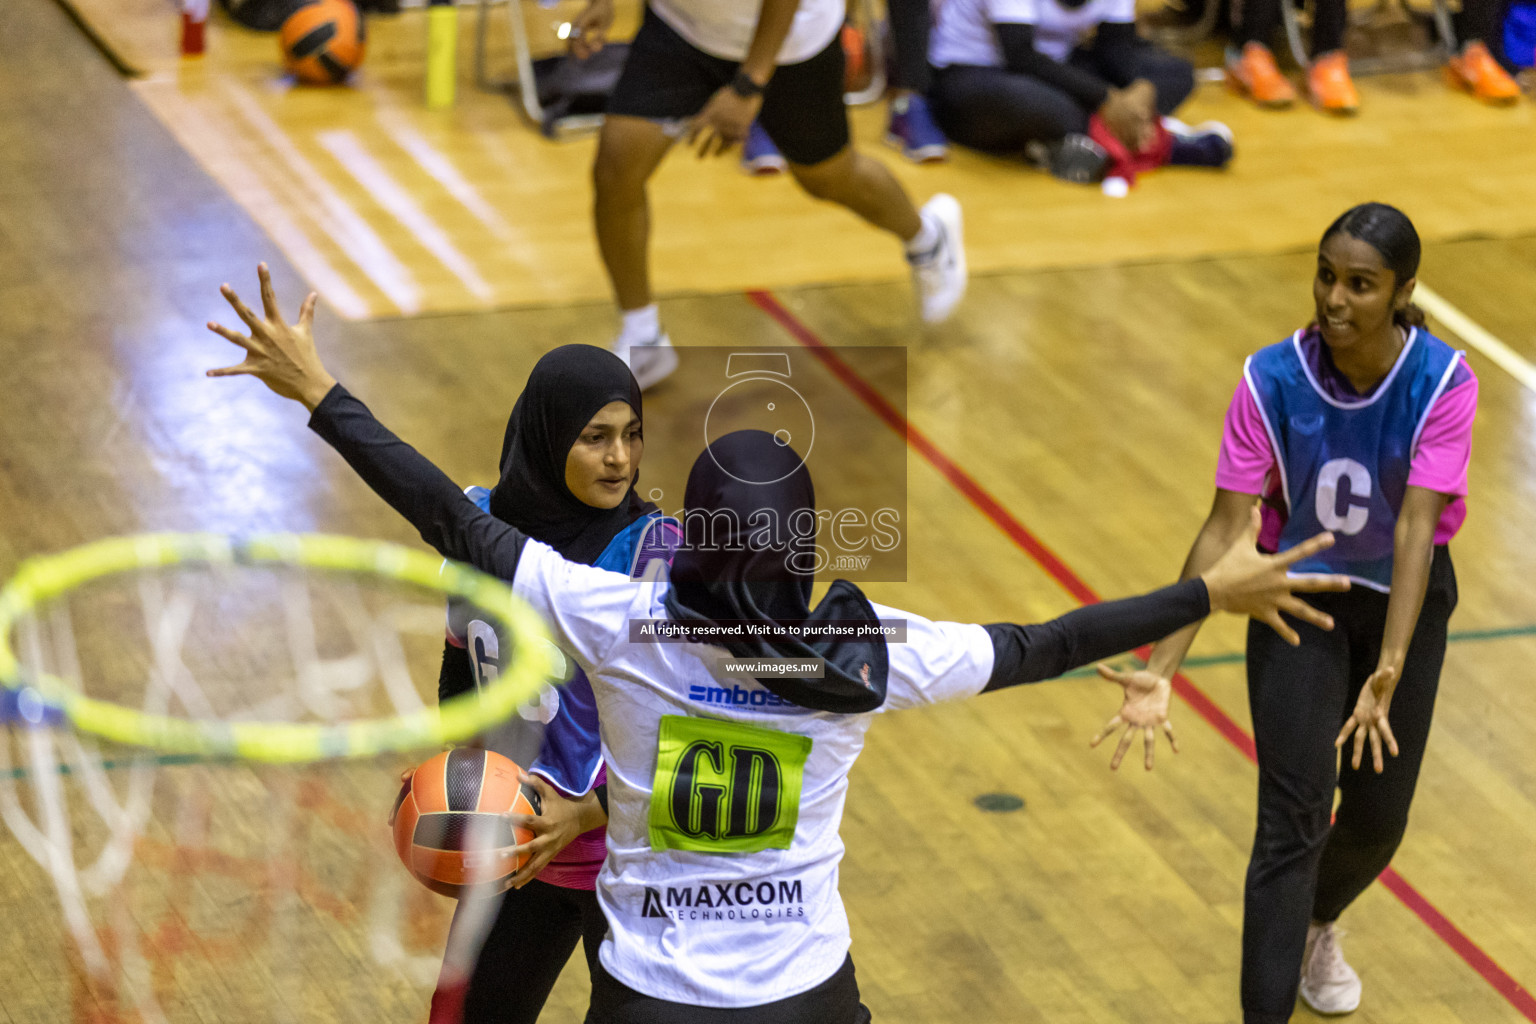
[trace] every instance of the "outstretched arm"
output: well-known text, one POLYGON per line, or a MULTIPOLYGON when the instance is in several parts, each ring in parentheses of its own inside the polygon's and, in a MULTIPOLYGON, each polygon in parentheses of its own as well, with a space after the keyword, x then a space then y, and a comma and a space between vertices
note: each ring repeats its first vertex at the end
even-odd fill
POLYGON ((302 403, 312 411, 310 426, 340 453, 371 488, 415 526, 426 542, 446 557, 466 562, 502 579, 511 580, 527 536, 482 511, 432 463, 381 425, 364 405, 345 390, 325 368, 315 347, 311 328, 316 297, 313 292, 304 300, 297 322, 290 326, 283 318, 265 264, 258 267, 264 316, 257 317, 227 284, 220 290, 250 332, 248 336, 210 321, 208 328, 246 351, 246 359, 237 365, 207 371, 209 377, 253 375, 278 395, 302 403))
POLYGON ((1066 671, 1148 643, 1175 630, 1200 622, 1211 612, 1226 611, 1262 619, 1295 645, 1300 640, 1280 615, 1284 613, 1326 628, 1332 620, 1297 597, 1296 593, 1348 590, 1348 580, 1343 576, 1289 573, 1290 566, 1334 544, 1332 535, 1324 532, 1279 555, 1262 554, 1255 548, 1260 521, 1254 508, 1245 531, 1225 548, 1219 558, 1183 582, 1142 596, 1084 607, 1035 627, 998 624, 987 627, 999 655, 988 690, 1052 678, 1066 671))
MULTIPOLYGON (((1153 767, 1156 732, 1161 728, 1177 753, 1177 742, 1168 715, 1172 680, 1204 620, 1195 620, 1156 642, 1145 669, 1121 671, 1099 666, 1100 676, 1124 688, 1123 706, 1089 742, 1095 747, 1111 734, 1122 731, 1110 768, 1117 769, 1138 732, 1143 738, 1145 768, 1153 767)), ((1187 557, 1180 578, 1188 580, 1210 572, 1229 555, 1240 549, 1254 555, 1260 518, 1254 495, 1218 488, 1211 510, 1187 557)), ((1291 644, 1300 643, 1297 635, 1281 616, 1282 612, 1326 629, 1332 629, 1332 619, 1290 594, 1284 603, 1252 616, 1266 622, 1291 644)), ((1285 557, 1307 557, 1332 544, 1331 535, 1321 534, 1285 553, 1285 557)), ((1337 576, 1310 577, 1312 581, 1329 580, 1329 586, 1298 586, 1297 590, 1347 590, 1347 580, 1337 576)))
MULTIPOLYGON (((1332 545, 1332 534, 1322 533, 1280 555, 1266 555, 1256 549, 1260 516, 1249 500, 1245 528, 1196 573, 1186 564, 1186 581, 1143 596, 1086 607, 1040 626, 986 626, 993 640, 995 665, 987 690, 1036 681, 1144 644, 1179 630, 1193 631, 1209 612, 1228 611, 1264 620, 1294 644, 1300 640, 1282 618, 1283 613, 1329 629, 1332 620, 1297 597, 1296 593, 1347 590, 1349 581, 1341 576, 1289 573, 1290 566, 1332 545)), ((1169 678, 1154 679, 1147 672, 1119 673, 1100 667, 1102 676, 1125 687, 1126 698, 1119 714, 1092 741, 1093 746, 1123 725, 1126 731, 1111 765, 1117 768, 1136 730, 1144 735, 1147 765, 1150 769, 1156 729, 1161 729, 1174 741, 1172 729, 1167 720, 1169 678)))

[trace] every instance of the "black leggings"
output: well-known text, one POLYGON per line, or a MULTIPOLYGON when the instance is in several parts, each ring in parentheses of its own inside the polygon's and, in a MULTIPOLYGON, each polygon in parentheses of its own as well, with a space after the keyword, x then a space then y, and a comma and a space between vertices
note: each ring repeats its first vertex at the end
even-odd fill
MULTIPOLYGON (((935 117, 944 133, 954 142, 997 155, 1018 156, 1031 141, 1055 142, 1072 133, 1086 134, 1093 110, 1085 107, 1066 92, 1031 76, 1013 73, 1001 68, 958 65, 936 70, 933 93, 935 117)), ((1156 87, 1158 113, 1167 117, 1186 99, 1195 86, 1191 63, 1143 41, 1138 47, 1127 79, 1145 78, 1156 87)), ((1099 68, 1093 50, 1077 50, 1070 61, 1105 78, 1109 77, 1099 68)))
POLYGON ((1384 751, 1385 772, 1375 773, 1368 746, 1359 770, 1350 767, 1353 739, 1339 760, 1333 743, 1380 655, 1388 595, 1357 586, 1348 593, 1315 595, 1312 604, 1335 617, 1331 633, 1291 620, 1303 642, 1292 648, 1266 625, 1250 622, 1247 649, 1249 695, 1259 764, 1258 821, 1245 889, 1241 994, 1245 1024, 1282 1024, 1291 1018, 1309 921, 1332 922, 1388 866, 1403 836, 1430 727, 1447 638, 1448 621, 1457 601, 1456 580, 1448 549, 1435 548, 1426 597, 1391 705, 1390 722, 1401 752, 1396 758, 1384 751), (1330 828, 1335 785, 1343 796, 1330 828))
MULTIPOLYGON (((582 941, 590 973, 596 974, 598 950, 608 929, 593 891, 567 888, 533 880, 520 889, 506 891, 497 915, 480 951, 463 997, 461 1024, 534 1024, 578 940, 582 941)), ((441 988, 433 996, 432 1021, 453 1020, 453 1013, 441 1004, 456 994, 441 988)))
POLYGON ((622 984, 606 972, 600 963, 594 967, 592 1001, 584 1024, 870 1024, 871 1014, 860 1002, 851 955, 834 974, 816 987, 792 997, 756 1006, 737 1008, 711 1008, 671 1002, 643 995, 622 984))
MULTIPOLYGON (((1238 0, 1234 4, 1233 13, 1236 20, 1234 40, 1239 48, 1250 42, 1257 42, 1268 46, 1280 25, 1282 12, 1281 4, 1292 0, 1238 0)), ((1312 0, 1313 18, 1311 33, 1311 54, 1315 56, 1343 48, 1348 11, 1346 0, 1312 0)))
MULTIPOLYGON (((1249 42, 1258 42, 1268 47, 1281 21, 1281 3, 1290 0, 1241 0, 1234 8, 1238 20, 1234 36, 1236 45, 1240 47, 1249 42)), ((1313 24, 1311 32, 1310 53, 1315 56, 1343 48, 1348 14, 1346 0, 1313 0, 1313 24)), ((1488 41, 1497 34, 1502 9, 1499 0, 1465 0, 1460 11, 1455 17, 1456 36, 1462 44, 1478 40, 1488 41)))
POLYGON ((928 60, 928 47, 931 25, 930 0, 886 0, 894 60, 891 72, 891 82, 894 87, 926 94, 931 89, 932 75, 928 60))

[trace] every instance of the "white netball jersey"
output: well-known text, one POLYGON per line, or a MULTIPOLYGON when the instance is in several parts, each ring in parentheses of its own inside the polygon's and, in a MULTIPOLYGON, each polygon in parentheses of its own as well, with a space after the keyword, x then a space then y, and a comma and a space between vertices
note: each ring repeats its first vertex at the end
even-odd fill
MULTIPOLYGON (((839 829, 850 771, 874 714, 842 715, 805 710, 772 694, 751 677, 726 673, 727 651, 704 644, 633 642, 630 621, 666 619, 666 583, 634 583, 622 575, 567 562, 541 543, 528 541, 517 568, 513 587, 549 622, 557 642, 586 672, 596 693, 609 793, 608 853, 596 889, 611 928, 599 954, 606 970, 624 985, 655 998, 710 1007, 742 1007, 780 1000, 815 987, 839 969, 850 947, 848 922, 838 891, 838 866, 844 851, 839 829)), ((888 691, 882 711, 973 695, 983 690, 993 667, 993 645, 981 625, 934 622, 875 604, 878 618, 906 621, 906 643, 890 643, 888 691)))

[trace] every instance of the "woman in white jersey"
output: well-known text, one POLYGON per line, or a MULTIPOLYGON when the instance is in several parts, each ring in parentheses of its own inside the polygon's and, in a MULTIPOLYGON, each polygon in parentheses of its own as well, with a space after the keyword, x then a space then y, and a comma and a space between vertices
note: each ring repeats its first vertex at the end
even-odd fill
MULTIPOLYGON (((1321 534, 1284 556, 1260 556, 1248 536, 1201 577, 1141 597, 1084 608, 1039 626, 938 622, 871 602, 851 583, 836 581, 813 612, 805 558, 814 542, 793 524, 816 521, 810 475, 793 451, 761 431, 741 431, 714 442, 696 462, 687 485, 683 544, 675 558, 672 582, 645 582, 570 561, 474 506, 437 468, 389 432, 324 370, 310 337, 313 295, 293 328, 284 324, 263 267, 264 320, 224 290, 252 336, 210 323, 210 328, 248 351, 246 362, 209 375, 249 374, 312 410, 311 426, 437 550, 503 578, 547 620, 558 643, 588 675, 597 698, 608 781, 608 850, 597 893, 610 927, 594 975, 589 1023, 851 1024, 861 1018, 846 915, 838 893, 839 829, 849 774, 875 712, 961 697, 1058 675, 1224 609, 1257 615, 1293 639, 1280 610, 1326 628, 1330 622, 1291 592, 1347 588, 1340 576, 1289 576, 1287 565, 1327 547, 1332 537, 1321 534), (821 660, 821 679, 740 674, 729 669, 734 657, 776 662, 789 656, 821 660), (683 629, 729 631, 741 623, 760 629, 799 625, 803 639, 773 639, 749 630, 707 642, 658 642, 683 629), (906 635, 890 643, 874 629, 894 620, 906 635)), ((1129 688, 1121 717, 1148 732, 1166 723, 1167 699, 1129 688)))
POLYGON ((948 0, 937 6, 929 53, 935 69, 931 94, 940 128, 955 142, 1002 156, 1027 156, 1067 181, 1097 181, 1111 161, 1108 144, 1135 154, 1158 142, 1167 151, 1164 163, 1222 167, 1231 156, 1230 132, 1213 122, 1195 131, 1170 118, 1194 87, 1192 64, 1152 45, 1136 33, 1134 0, 948 0))

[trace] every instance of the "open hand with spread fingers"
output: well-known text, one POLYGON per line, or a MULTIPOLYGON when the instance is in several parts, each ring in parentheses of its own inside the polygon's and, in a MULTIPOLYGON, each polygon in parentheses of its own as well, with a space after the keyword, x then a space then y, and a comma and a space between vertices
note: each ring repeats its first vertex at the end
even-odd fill
POLYGON ((1257 506, 1251 510, 1249 526, 1212 567, 1201 575, 1206 583, 1212 612, 1225 611, 1252 617, 1268 624, 1292 646, 1300 645, 1300 637, 1282 616, 1287 615, 1323 629, 1332 629, 1333 619, 1297 597, 1295 593, 1347 591, 1350 586, 1349 578, 1335 574, 1291 573, 1289 567, 1333 546, 1334 536, 1324 531, 1279 554, 1263 554, 1256 549, 1261 520, 1257 506))
POLYGON ((1154 765, 1157 732, 1160 728, 1166 735, 1174 753, 1178 753, 1178 742, 1168 715, 1171 690, 1170 680, 1147 669, 1122 671, 1100 664, 1097 669, 1101 677, 1124 688, 1124 699, 1120 711, 1090 740, 1090 747, 1095 747, 1123 726, 1123 732, 1110 764, 1111 770, 1117 770, 1137 734, 1142 734, 1145 769, 1151 771, 1154 765))
POLYGON ((312 335, 313 318, 317 295, 311 292, 302 303, 296 324, 289 325, 282 317, 266 263, 257 266, 264 315, 259 317, 246 306, 228 283, 222 286, 221 293, 250 332, 249 337, 215 322, 207 323, 208 329, 246 350, 246 358, 241 364, 205 371, 208 377, 251 375, 260 380, 279 396, 303 403, 312 411, 336 383, 319 358, 312 335))
POLYGON ((1362 762, 1364 744, 1369 741, 1374 769, 1378 774, 1384 772, 1383 746, 1394 757, 1399 754, 1399 747, 1388 721, 1391 700, 1401 671, 1400 667, 1381 665, 1375 670, 1362 687, 1355 709, 1345 723, 1336 740, 1335 747, 1342 749, 1353 733, 1354 741, 1351 765, 1358 770, 1362 762))

